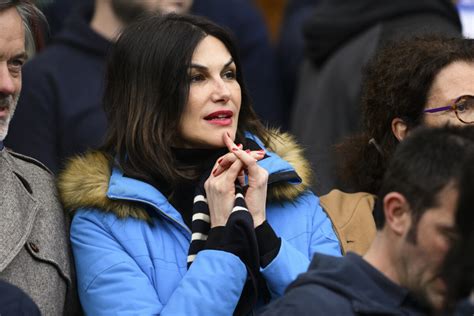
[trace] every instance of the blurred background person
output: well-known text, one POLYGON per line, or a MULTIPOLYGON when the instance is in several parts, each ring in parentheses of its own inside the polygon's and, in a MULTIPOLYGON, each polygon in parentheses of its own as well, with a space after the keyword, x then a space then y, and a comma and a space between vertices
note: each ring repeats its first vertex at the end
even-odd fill
POLYGON ((303 33, 303 26, 307 19, 311 17, 315 6, 321 0, 288 0, 285 7, 278 36, 277 47, 278 68, 280 71, 283 95, 285 116, 284 126, 288 127, 290 120, 289 114, 291 113, 291 108, 300 73, 302 63, 304 59, 304 47, 305 45, 303 33))
POLYGON ((314 6, 312 15, 303 27, 306 46, 305 56, 292 109, 290 130, 307 149, 307 153, 318 177, 318 182, 312 187, 317 193, 324 194, 336 187, 340 187, 335 170, 333 145, 360 130, 360 95, 363 67, 380 47, 391 40, 428 33, 440 33, 455 36, 461 36, 461 26, 455 6, 451 0, 406 0, 389 2, 376 0, 321 0, 314 6))

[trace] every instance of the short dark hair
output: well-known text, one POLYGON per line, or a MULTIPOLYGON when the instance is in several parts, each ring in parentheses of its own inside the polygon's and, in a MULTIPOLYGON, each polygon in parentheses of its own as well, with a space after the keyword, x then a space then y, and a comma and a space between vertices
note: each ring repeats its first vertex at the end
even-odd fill
POLYGON ((166 178, 173 184, 182 179, 188 179, 198 176, 187 170, 178 170, 172 151, 172 144, 179 135, 178 130, 180 119, 187 102, 189 90, 188 69, 195 49, 202 39, 208 35, 216 37, 224 44, 232 57, 237 69, 236 78, 241 88, 242 97, 237 134, 237 141, 244 142, 244 132, 248 131, 261 138, 264 143, 268 143, 267 133, 255 114, 243 80, 240 60, 235 43, 231 35, 223 28, 202 17, 183 15, 170 14, 162 16, 156 15, 143 18, 127 27, 114 45, 108 60, 106 84, 103 104, 108 120, 108 129, 104 149, 117 156, 120 164, 126 174, 153 183, 153 179, 166 178))
POLYGON ((414 132, 398 146, 387 168, 375 205, 374 216, 377 229, 383 229, 385 222, 383 199, 389 192, 397 192, 403 195, 410 206, 412 222, 412 232, 408 237, 416 243, 416 228, 419 220, 427 209, 437 206, 441 198, 438 194, 451 183, 457 189, 463 170, 463 158, 470 154, 474 153, 474 126, 459 127, 451 126, 447 126, 440 128, 423 128, 414 132))
POLYGON ((456 222, 458 237, 452 246, 446 257, 444 267, 444 278, 448 285, 448 308, 452 308, 455 303, 459 300, 467 297, 474 287, 474 252, 474 197, 473 193, 474 183, 474 155, 469 155, 465 160, 463 170, 463 174, 460 181, 459 198, 456 216, 456 222))
POLYGON ((423 113, 432 84, 436 76, 443 68, 456 61, 474 62, 474 39, 452 38, 431 35, 392 43, 382 49, 369 64, 366 69, 362 91, 362 133, 350 139, 338 146, 339 156, 342 161, 340 174, 348 184, 358 191, 364 191, 377 194, 387 164, 399 142, 392 132, 391 124, 393 119, 400 118, 404 120, 410 130, 423 123, 423 113), (368 143, 375 142, 377 146, 368 143))
POLYGON ((46 19, 41 11, 29 0, 0 0, 0 12, 15 7, 22 20, 24 26, 25 32, 25 46, 27 51, 34 51, 36 47, 35 40, 36 36, 34 34, 39 31, 41 23, 42 24, 46 25, 46 19))

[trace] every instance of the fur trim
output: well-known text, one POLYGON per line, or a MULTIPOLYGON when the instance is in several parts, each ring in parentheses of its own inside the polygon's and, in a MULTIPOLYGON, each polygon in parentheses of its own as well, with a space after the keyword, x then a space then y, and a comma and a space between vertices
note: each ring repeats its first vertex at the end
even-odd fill
POLYGON ((271 130, 270 132, 272 136, 269 141, 269 148, 283 159, 290 163, 302 180, 302 184, 294 185, 287 183, 279 183, 271 186, 268 195, 269 200, 272 201, 282 202, 295 199, 311 186, 312 170, 308 161, 304 156, 303 148, 298 144, 296 142, 293 136, 287 133, 282 133, 277 130, 271 130))
POLYGON ((111 174, 111 165, 112 157, 102 152, 96 151, 92 151, 83 155, 77 156, 69 160, 66 169, 58 176, 58 188, 61 199, 66 210, 74 211, 79 208, 98 208, 106 212, 114 212, 119 218, 130 217, 145 220, 150 220, 150 217, 143 207, 136 203, 121 200, 119 201, 109 199, 106 194, 109 185, 109 181, 111 174))
MULTIPOLYGON (((150 220, 150 216, 141 205, 133 202, 110 200, 106 195, 111 174, 111 156, 99 151, 92 151, 70 159, 64 171, 59 175, 58 186, 62 202, 67 210, 74 210, 85 207, 98 208, 106 212, 115 212, 119 218, 130 217, 146 220, 150 220)), ((269 188, 268 197, 270 201, 283 202, 295 199, 309 187, 312 174, 309 163, 303 156, 303 151, 291 135, 273 130, 270 134, 269 150, 276 152, 281 157, 292 165, 302 180, 302 184, 296 185, 285 183, 276 183, 269 188)))

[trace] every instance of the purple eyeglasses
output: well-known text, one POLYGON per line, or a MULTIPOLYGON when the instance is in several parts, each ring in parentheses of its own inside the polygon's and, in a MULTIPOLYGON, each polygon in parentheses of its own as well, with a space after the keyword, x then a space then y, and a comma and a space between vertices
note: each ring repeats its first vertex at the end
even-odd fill
POLYGON ((426 109, 425 108, 424 113, 435 113, 445 111, 454 111, 456 116, 458 120, 465 124, 474 124, 474 96, 470 95, 464 95, 455 99, 451 105, 441 107, 426 109))

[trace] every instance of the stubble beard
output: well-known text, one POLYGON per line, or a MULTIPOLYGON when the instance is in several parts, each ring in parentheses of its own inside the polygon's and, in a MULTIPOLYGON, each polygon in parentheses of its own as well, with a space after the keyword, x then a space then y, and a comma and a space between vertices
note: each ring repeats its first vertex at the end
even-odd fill
POLYGON ((5 118, 0 118, 0 141, 2 141, 6 138, 11 120, 14 114, 19 97, 19 93, 15 95, 11 95, 0 97, 0 108, 5 107, 7 107, 9 111, 8 116, 5 118))

